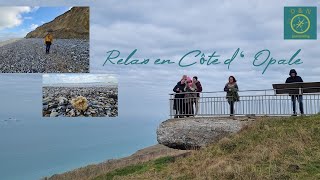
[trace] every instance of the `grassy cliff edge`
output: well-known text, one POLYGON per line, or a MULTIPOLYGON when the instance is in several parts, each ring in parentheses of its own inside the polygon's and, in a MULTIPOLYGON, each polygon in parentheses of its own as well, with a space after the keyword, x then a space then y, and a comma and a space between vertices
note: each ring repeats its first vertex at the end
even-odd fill
MULTIPOLYGON (((97 173, 95 168, 81 168, 82 173, 84 170, 90 176, 80 176, 84 179, 104 180, 115 179, 179 179, 183 180, 192 179, 320 179, 320 115, 308 117, 286 117, 262 118, 244 128, 238 133, 222 139, 219 142, 202 149, 193 151, 183 156, 179 156, 171 154, 155 156, 147 161, 138 161, 119 166, 97 173)), ((77 179, 77 170, 69 172, 68 179, 77 179)), ((50 177, 50 179, 62 179, 67 176, 62 175, 50 177)), ((146 153, 140 151, 140 155, 146 153)))
POLYGON ((221 139, 218 143, 194 152, 190 156, 183 158, 175 158, 167 157, 139 164, 118 169, 94 178, 98 180, 103 179, 320 179, 320 116, 313 116, 311 117, 293 117, 275 118, 267 119, 263 118, 245 128, 240 133, 221 139))

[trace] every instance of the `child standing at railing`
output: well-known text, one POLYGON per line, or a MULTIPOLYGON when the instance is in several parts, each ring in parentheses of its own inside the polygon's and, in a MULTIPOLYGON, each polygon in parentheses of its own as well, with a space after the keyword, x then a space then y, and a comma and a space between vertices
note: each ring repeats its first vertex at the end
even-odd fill
POLYGON ((238 86, 236 82, 237 82, 234 76, 230 76, 229 79, 228 83, 225 85, 224 89, 225 93, 226 91, 227 93, 226 97, 230 106, 230 116, 234 116, 234 103, 238 101, 239 101, 238 88, 238 86))

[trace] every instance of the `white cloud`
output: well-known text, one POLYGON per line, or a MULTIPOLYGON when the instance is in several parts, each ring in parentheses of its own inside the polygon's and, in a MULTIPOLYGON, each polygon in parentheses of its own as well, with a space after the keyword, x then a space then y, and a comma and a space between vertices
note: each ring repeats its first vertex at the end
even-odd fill
POLYGON ((288 41, 283 40, 283 7, 294 5, 314 5, 318 2, 297 1, 293 2, 281 2, 274 0, 266 2, 262 0, 254 1, 245 0, 221 1, 204 1, 197 3, 190 1, 171 1, 151 2, 146 1, 128 2, 109 1, 92 7, 91 24, 91 71, 119 73, 124 81, 130 83, 133 78, 141 83, 152 82, 156 79, 164 85, 172 84, 183 74, 198 75, 206 84, 210 85, 209 89, 213 91, 221 89, 229 74, 239 76, 239 83, 245 88, 252 88, 252 79, 262 79, 263 83, 256 88, 269 88, 272 82, 283 82, 291 68, 297 68, 304 77, 311 80, 320 75, 319 72, 310 71, 318 62, 318 53, 315 48, 319 46, 319 42, 306 40, 288 41), (238 47, 246 52, 246 58, 242 60, 235 60, 229 70, 224 65, 212 66, 196 65, 189 68, 181 68, 175 65, 171 66, 112 65, 101 67, 106 57, 106 52, 113 49, 121 50, 121 58, 126 58, 131 51, 137 48, 138 50, 134 58, 168 58, 177 62, 182 55, 190 50, 199 49, 207 54, 216 51, 220 54, 222 60, 229 58, 238 47), (265 48, 270 49, 272 58, 281 59, 290 59, 294 52, 301 48, 299 56, 305 63, 298 66, 271 65, 263 76, 261 73, 264 67, 254 67, 252 63, 254 54, 265 48), (111 17, 105 22, 105 17, 111 17), (107 11, 104 7, 110 7, 107 11), (109 34, 103 37, 102 34, 109 34), (168 81, 163 81, 164 77, 168 81), (214 79, 215 84, 211 83, 214 79))
POLYGON ((34 17, 27 16, 23 18, 26 20, 32 20, 33 18, 34 17))
POLYGON ((40 7, 39 6, 35 6, 31 8, 32 13, 33 12, 37 11, 40 7))
POLYGON ((32 8, 30 7, 19 6, 13 7, 6 7, 2 6, 4 7, 0 7, 0 30, 7 28, 10 28, 18 26, 23 23, 23 19, 21 14, 26 13, 32 11, 32 8))
POLYGON ((46 85, 50 85, 59 84, 57 85, 66 84, 83 84, 90 83, 109 84, 117 84, 118 82, 117 78, 115 75, 111 74, 43 74, 43 84, 46 85))
POLYGON ((37 28, 38 27, 40 26, 37 24, 31 24, 30 29, 31 30, 33 30, 37 28))

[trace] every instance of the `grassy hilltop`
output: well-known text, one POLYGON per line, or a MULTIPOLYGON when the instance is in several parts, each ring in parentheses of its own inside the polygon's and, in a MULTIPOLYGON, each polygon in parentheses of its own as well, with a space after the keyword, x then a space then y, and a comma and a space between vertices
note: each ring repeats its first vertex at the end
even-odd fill
POLYGON ((184 158, 175 158, 169 156, 147 162, 129 166, 117 169, 99 176, 93 179, 99 180, 106 179, 179 179, 183 180, 188 179, 320 179, 320 115, 309 117, 298 117, 262 119, 244 129, 239 133, 228 138, 221 139, 218 143, 194 152, 190 155, 184 158))

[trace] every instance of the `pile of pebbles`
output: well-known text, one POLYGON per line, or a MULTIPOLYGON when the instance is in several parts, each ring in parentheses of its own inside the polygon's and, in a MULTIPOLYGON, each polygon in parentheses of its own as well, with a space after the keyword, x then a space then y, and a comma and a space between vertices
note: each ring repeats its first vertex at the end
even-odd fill
POLYGON ((81 39, 54 39, 52 46, 51 44, 50 54, 45 54, 45 45, 43 39, 35 38, 31 38, 29 39, 23 39, 0 47, 0 73, 89 73, 89 40, 81 39))
POLYGON ((118 89, 115 87, 43 87, 43 116, 46 117, 114 117, 118 116, 118 89), (80 112, 71 105, 71 100, 79 96, 84 96, 88 101, 88 108, 84 112, 80 112))

